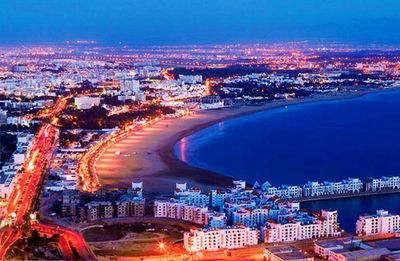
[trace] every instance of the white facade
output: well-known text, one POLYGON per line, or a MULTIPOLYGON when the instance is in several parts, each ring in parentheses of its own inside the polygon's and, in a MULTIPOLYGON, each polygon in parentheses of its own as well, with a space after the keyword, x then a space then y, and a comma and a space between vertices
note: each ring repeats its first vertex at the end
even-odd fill
POLYGON ((371 235, 389 233, 400 231, 400 215, 395 215, 391 214, 384 210, 377 210, 376 215, 368 215, 360 216, 356 223, 356 230, 357 234, 362 235, 371 235))
POLYGON ((183 82, 191 84, 200 83, 203 81, 202 75, 179 75, 179 80, 181 80, 183 82))
POLYGON ((270 218, 269 212, 269 208, 264 208, 248 209, 242 208, 232 213, 232 220, 233 224, 240 224, 252 227, 254 226, 265 225, 266 222, 268 218, 270 218))
POLYGON ((202 229, 197 230, 193 229, 189 232, 184 233, 184 246, 187 251, 194 252, 203 251, 201 250, 211 251, 223 249, 229 249, 242 248, 247 246, 256 245, 258 242, 258 231, 247 227, 234 227, 230 228, 220 229, 200 230, 202 229))
POLYGON ((315 219, 305 218, 298 218, 290 219, 280 223, 276 222, 269 222, 264 231, 264 241, 268 243, 283 242, 290 242, 299 240, 320 238, 321 237, 335 237, 340 236, 337 220, 337 211, 326 211, 322 210, 320 214, 315 219))
POLYGON ((99 106, 100 104, 100 97, 81 96, 74 98, 74 102, 76 105, 78 109, 89 109, 95 106, 99 106))
POLYGON ((366 185, 366 190, 369 191, 378 191, 388 189, 399 189, 400 187, 400 178, 399 176, 385 177, 385 176, 381 178, 376 178, 369 181, 366 185))
POLYGON ((299 222, 292 222, 283 224, 277 223, 270 223, 268 228, 265 229, 264 233, 264 240, 266 243, 285 242, 291 242, 299 240, 310 239, 316 238, 320 237, 321 231, 321 225, 317 223, 303 224, 299 222))
POLYGON ((183 207, 184 203, 179 202, 161 201, 155 201, 154 204, 154 216, 157 217, 163 217, 177 219, 181 219, 183 214, 183 207))
POLYGON ((130 79, 132 78, 127 78, 122 80, 121 81, 120 88, 121 92, 128 93, 126 92, 133 93, 138 93, 140 90, 140 83, 138 80, 130 79))
POLYGON ((142 197, 143 195, 143 182, 132 182, 131 186, 132 192, 136 193, 138 196, 142 197))
POLYGON ((302 197, 302 188, 299 186, 291 186, 285 185, 279 188, 271 186, 266 188, 266 192, 270 195, 275 195, 281 198, 287 199, 294 198, 298 198, 302 197))
POLYGON ((0 172, 0 199, 8 199, 14 188, 16 181, 16 175, 10 174, 12 175, 8 175, 0 172))
POLYGON ((225 199, 229 199, 231 197, 231 193, 227 192, 228 191, 216 190, 211 190, 211 194, 210 192, 211 198, 211 206, 214 207, 221 207, 224 205, 225 199))
POLYGON ((363 189, 363 183, 360 179, 356 178, 348 178, 348 179, 337 182, 308 182, 303 186, 303 197, 311 197, 329 195, 361 192, 363 189))
POLYGON ((209 217, 210 213, 209 212, 208 207, 200 207, 193 205, 189 205, 181 202, 161 201, 154 201, 154 216, 159 218, 163 217, 167 218, 178 219, 203 225, 208 225, 209 221, 209 217))

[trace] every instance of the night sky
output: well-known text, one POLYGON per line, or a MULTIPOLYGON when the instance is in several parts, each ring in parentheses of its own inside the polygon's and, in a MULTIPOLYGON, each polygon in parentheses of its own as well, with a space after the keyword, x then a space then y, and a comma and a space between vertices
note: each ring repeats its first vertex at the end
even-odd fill
POLYGON ((316 41, 320 40, 350 43, 377 43, 400 44, 400 1, 396 0, 252 0, 106 0, 0 0, 0 44, 19 43, 56 43, 68 40, 95 40, 100 43, 111 44, 118 43, 140 45, 229 43, 244 43, 304 40, 316 41))

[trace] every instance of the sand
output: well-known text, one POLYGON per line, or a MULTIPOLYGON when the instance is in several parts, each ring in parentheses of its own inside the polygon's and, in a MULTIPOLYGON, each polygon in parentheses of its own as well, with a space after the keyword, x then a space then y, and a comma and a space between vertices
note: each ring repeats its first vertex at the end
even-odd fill
POLYGON ((243 106, 218 110, 200 111, 190 116, 176 119, 165 119, 151 126, 130 135, 124 140, 109 147, 97 161, 95 165, 98 173, 101 184, 109 188, 124 188, 129 187, 132 181, 144 181, 144 190, 151 193, 171 193, 175 186, 176 182, 187 182, 189 186, 196 185, 204 189, 227 186, 232 183, 232 178, 208 171, 190 166, 176 158, 173 153, 173 146, 182 138, 202 129, 227 119, 249 114, 273 108, 301 103, 310 102, 351 98, 363 95, 372 91, 364 91, 353 93, 345 93, 333 95, 317 96, 302 99, 286 100, 276 100, 261 106, 243 106))

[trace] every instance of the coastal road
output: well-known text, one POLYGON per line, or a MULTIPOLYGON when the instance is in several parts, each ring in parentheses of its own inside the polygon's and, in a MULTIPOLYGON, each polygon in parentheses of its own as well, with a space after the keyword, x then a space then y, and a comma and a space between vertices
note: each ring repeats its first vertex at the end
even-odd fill
MULTIPOLYGON (((10 248, 22 235, 22 226, 26 220, 27 214, 32 214, 31 212, 41 189, 41 182, 43 180, 48 161, 51 159, 56 139, 59 133, 58 129, 53 125, 49 123, 43 123, 33 141, 21 171, 18 175, 16 184, 9 198, 4 219, 1 225, 0 236, 0 260, 4 260, 7 252, 10 248)), ((86 260, 96 260, 96 258, 87 245, 82 236, 79 232, 66 228, 42 224, 36 224, 32 227, 50 236, 60 234, 60 248, 65 257, 71 257, 72 247, 76 250, 81 259, 86 260)), ((60 98, 53 109, 50 112, 50 116, 55 117, 67 105, 66 98, 60 98)))
POLYGON ((0 260, 3 260, 7 251, 11 246, 21 235, 20 227, 24 222, 25 215, 30 213, 36 198, 38 195, 41 181, 43 177, 47 161, 50 156, 57 131, 55 127, 47 123, 42 125, 38 133, 35 137, 23 167, 23 171, 19 175, 17 182, 10 196, 6 211, 6 217, 2 223, 2 227, 6 225, 12 226, 12 228, 5 228, 0 231, 0 237, 2 240, 0 243, 0 260))

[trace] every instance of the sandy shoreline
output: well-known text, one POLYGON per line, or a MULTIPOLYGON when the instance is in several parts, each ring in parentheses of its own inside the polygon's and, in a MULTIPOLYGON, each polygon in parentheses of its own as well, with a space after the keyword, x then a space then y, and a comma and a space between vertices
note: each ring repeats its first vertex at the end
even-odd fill
POLYGON ((374 92, 382 91, 387 89, 379 89, 333 95, 324 95, 286 101, 282 100, 273 101, 261 106, 244 106, 236 108, 229 108, 220 110, 202 111, 188 117, 177 119, 165 119, 144 130, 133 134, 117 144, 113 145, 105 151, 96 163, 96 167, 101 184, 109 188, 120 187, 128 187, 132 181, 143 181, 145 191, 152 193, 172 193, 176 182, 187 182, 191 185, 197 185, 203 188, 209 188, 228 185, 232 183, 232 178, 206 170, 193 167, 177 159, 173 153, 173 146, 181 139, 209 126, 225 120, 284 106, 303 103, 356 98, 374 92))

